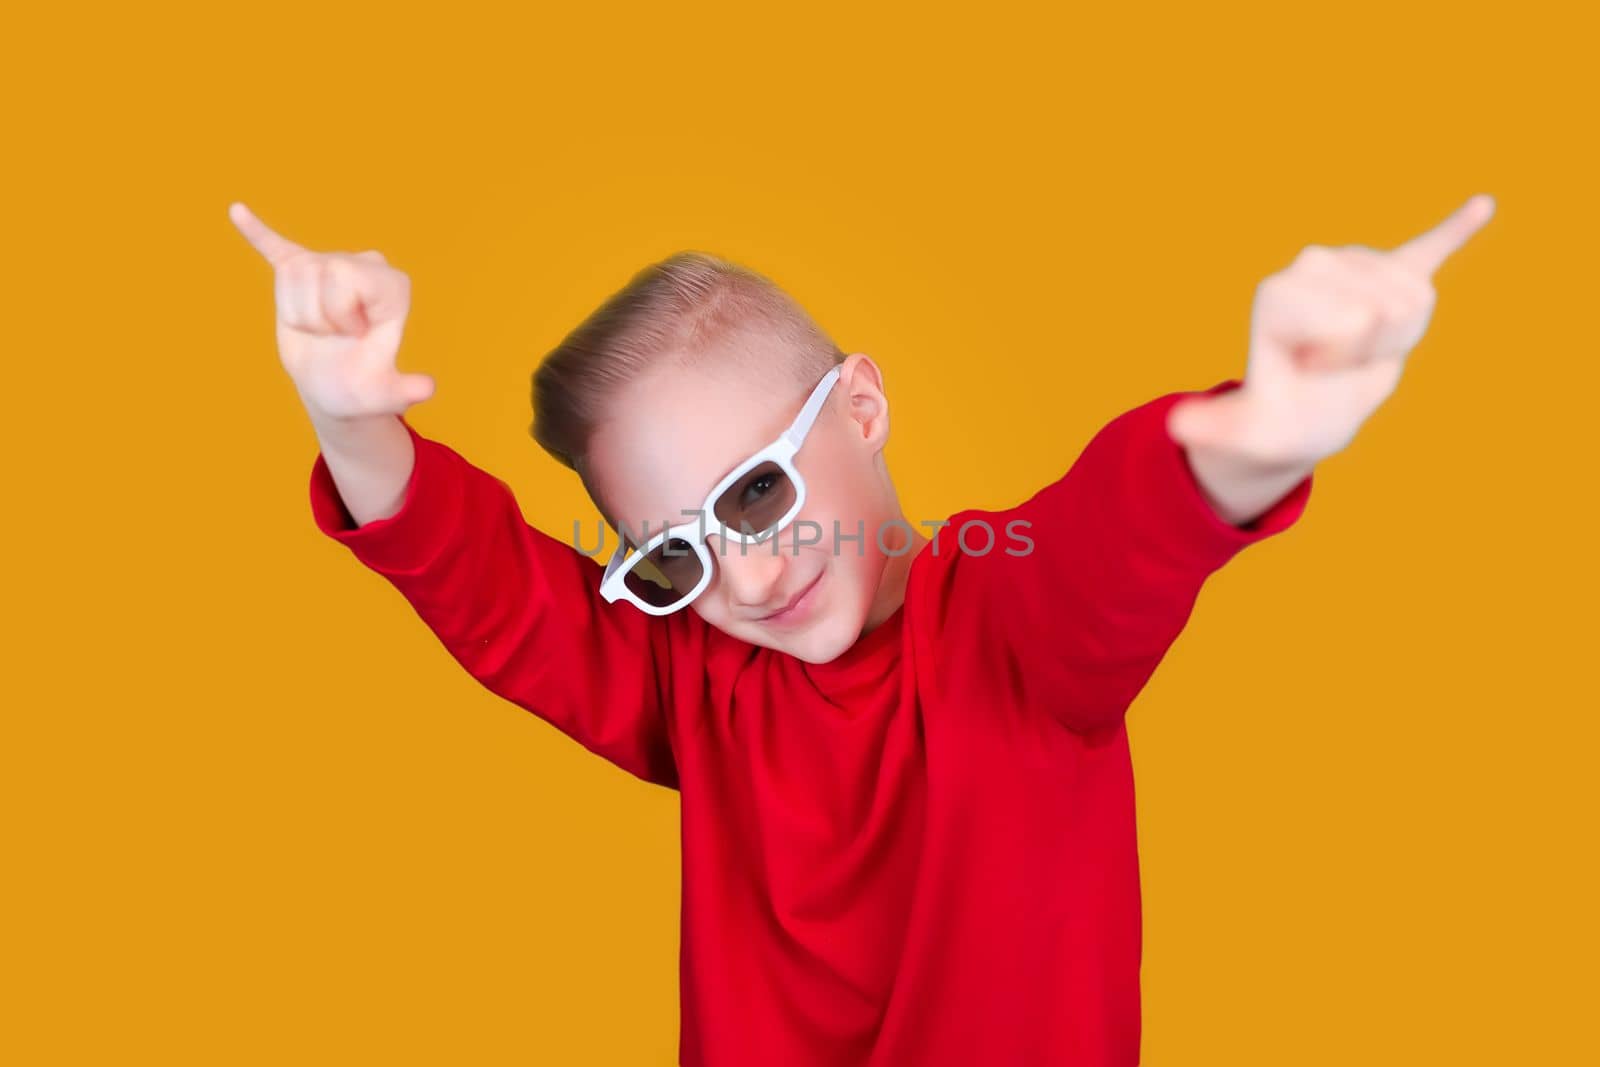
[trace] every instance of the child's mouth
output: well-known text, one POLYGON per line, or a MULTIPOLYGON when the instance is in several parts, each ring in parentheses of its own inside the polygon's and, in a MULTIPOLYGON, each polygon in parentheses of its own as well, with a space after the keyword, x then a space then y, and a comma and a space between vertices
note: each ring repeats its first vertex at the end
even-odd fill
POLYGON ((816 591, 822 579, 824 571, 820 573, 784 608, 757 621, 765 625, 789 625, 799 621, 810 614, 810 610, 816 600, 816 591))

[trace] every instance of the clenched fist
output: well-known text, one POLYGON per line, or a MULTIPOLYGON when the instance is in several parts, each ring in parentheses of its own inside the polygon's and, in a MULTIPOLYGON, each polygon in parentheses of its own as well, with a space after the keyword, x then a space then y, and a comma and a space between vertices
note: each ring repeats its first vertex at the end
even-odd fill
POLYGON ((396 359, 410 302, 410 279, 376 251, 319 253, 305 249, 271 230, 241 202, 229 205, 229 219, 274 270, 277 313, 277 339, 282 362, 311 414, 334 419, 400 413, 433 395, 434 379, 424 374, 400 374, 396 359))
MULTIPOLYGON (((1471 198, 1441 223, 1393 250, 1381 251, 1363 246, 1307 247, 1288 267, 1259 284, 1252 313, 1246 376, 1240 388, 1180 402, 1169 412, 1168 431, 1179 444, 1207 453, 1201 472, 1252 465, 1293 472, 1345 448, 1363 423, 1397 387, 1407 355, 1425 334, 1435 303, 1432 274, 1495 214, 1494 199, 1484 193, 1471 198)), ((1207 486, 1219 500, 1230 492, 1219 475, 1207 486)))

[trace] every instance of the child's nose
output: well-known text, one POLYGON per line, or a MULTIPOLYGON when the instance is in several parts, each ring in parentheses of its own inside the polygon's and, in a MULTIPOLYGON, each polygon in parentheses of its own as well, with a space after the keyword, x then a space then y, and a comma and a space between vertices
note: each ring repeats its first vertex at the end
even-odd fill
POLYGON ((782 578, 787 561, 781 551, 775 553, 772 542, 751 543, 741 547, 737 541, 730 541, 724 546, 714 540, 711 546, 716 554, 716 563, 733 605, 746 610, 780 606, 771 603, 782 592, 782 578))

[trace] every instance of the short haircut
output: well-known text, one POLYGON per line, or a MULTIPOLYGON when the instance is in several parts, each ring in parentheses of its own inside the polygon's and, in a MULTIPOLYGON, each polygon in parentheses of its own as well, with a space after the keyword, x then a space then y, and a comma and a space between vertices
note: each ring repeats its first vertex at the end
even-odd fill
POLYGON ((611 398, 623 386, 657 367, 692 366, 708 358, 730 359, 768 380, 792 379, 800 392, 811 388, 832 367, 846 359, 844 353, 797 302, 767 276, 745 266, 703 251, 683 250, 638 271, 625 286, 608 298, 544 357, 532 376, 533 438, 556 459, 578 473, 592 500, 599 501, 586 464, 592 432, 606 420, 611 398), (739 345, 740 337, 776 338, 788 356, 775 365, 765 351, 739 345))

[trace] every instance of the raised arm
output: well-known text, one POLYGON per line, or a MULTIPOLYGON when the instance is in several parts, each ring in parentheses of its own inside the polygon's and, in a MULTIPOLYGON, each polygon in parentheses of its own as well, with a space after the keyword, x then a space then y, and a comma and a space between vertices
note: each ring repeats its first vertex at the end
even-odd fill
POLYGON ((687 618, 667 622, 607 607, 598 595, 599 568, 575 549, 528 526, 508 486, 440 443, 422 437, 404 420, 405 409, 434 393, 429 376, 399 373, 396 358, 410 301, 408 279, 376 252, 322 253, 307 250, 270 230, 241 203, 229 206, 229 217, 274 270, 279 353, 312 422, 320 447, 310 475, 311 506, 318 527, 396 587, 459 663, 486 687, 546 720, 593 751, 645 780, 676 788, 677 774, 669 731, 673 663, 696 661, 693 652, 683 656, 694 622, 687 618))
POLYGON ((1218 396, 1196 397, 1170 412, 1171 432, 1186 447, 1203 488, 1220 513, 1237 521, 1252 515, 1320 461, 1348 447, 1363 424, 1397 388, 1410 353, 1426 333, 1436 302, 1434 275, 1495 215, 1495 199, 1478 193, 1430 229, 1388 251, 1353 245, 1336 248, 1310 244, 1288 266, 1260 283, 1252 310, 1250 347, 1244 388, 1218 396))
POLYGON ((1408 355, 1427 330, 1435 302, 1433 275, 1495 214, 1493 197, 1473 195, 1439 224, 1393 249, 1307 247, 1288 268, 1267 278, 1256 292, 1245 381, 1228 380, 1201 392, 1168 394, 1115 418, 1095 436, 1068 473, 1003 518, 1029 520, 1036 548, 1026 556, 962 562, 952 569, 985 601, 984 617, 993 618, 1014 686, 1075 728, 1092 729, 1115 722, 1136 696, 1186 622, 1204 579, 1244 547, 1285 529, 1305 510, 1315 464, 1348 446, 1363 423, 1396 388, 1408 355))
MULTIPOLYGON (((1021 706, 1042 708, 1072 729, 1090 731, 1117 723, 1186 624, 1204 580, 1242 549, 1290 526, 1304 510, 1312 487, 1309 473, 1255 519, 1241 526, 1224 520, 1204 496, 1182 449, 1165 430, 1169 407, 1192 393, 1169 393, 1115 417, 1095 434, 1066 473, 1013 509, 997 512, 969 511, 952 518, 955 526, 978 518, 992 526, 999 540, 982 556, 963 554, 951 561, 951 603, 971 605, 966 615, 988 621, 974 639, 988 642, 1021 706)), ((1204 392, 1217 395, 1239 387, 1230 379, 1204 392)), ((981 548, 985 537, 974 530, 967 540, 981 548)))
POLYGON ((342 503, 324 454, 315 459, 308 488, 316 526, 393 584, 449 652, 483 686, 545 720, 592 751, 644 780, 676 789, 678 782, 672 744, 671 694, 675 677, 699 662, 692 614, 662 619, 606 604, 597 592, 601 567, 575 549, 527 524, 508 485, 443 444, 420 435, 404 418, 395 421, 417 458, 395 514, 357 526, 342 503))

